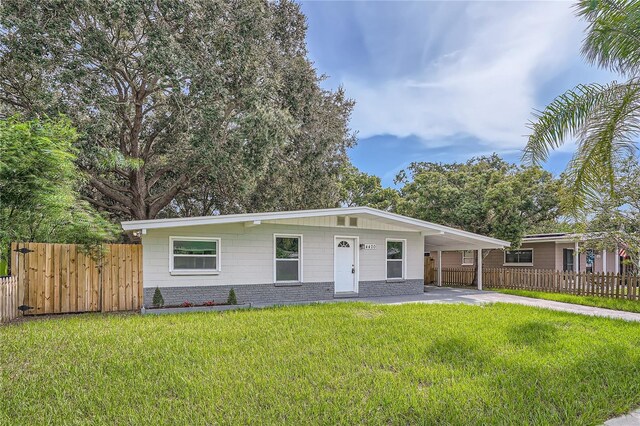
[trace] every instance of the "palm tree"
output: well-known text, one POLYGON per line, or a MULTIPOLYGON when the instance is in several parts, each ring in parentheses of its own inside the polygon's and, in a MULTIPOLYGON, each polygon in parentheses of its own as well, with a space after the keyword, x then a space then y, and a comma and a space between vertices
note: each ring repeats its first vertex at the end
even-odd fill
POLYGON ((534 120, 528 124, 532 132, 524 151, 523 160, 528 163, 539 164, 547 159, 550 151, 559 147, 568 139, 576 139, 577 149, 565 172, 565 177, 570 186, 570 208, 580 208, 590 196, 597 196, 601 188, 613 193, 617 165, 636 154, 637 140, 640 130, 640 2, 636 0, 580 0, 576 5, 577 15, 588 21, 587 34, 583 43, 582 52, 589 62, 618 73, 627 81, 621 83, 614 81, 608 84, 582 84, 560 95, 542 111, 536 111, 534 120))

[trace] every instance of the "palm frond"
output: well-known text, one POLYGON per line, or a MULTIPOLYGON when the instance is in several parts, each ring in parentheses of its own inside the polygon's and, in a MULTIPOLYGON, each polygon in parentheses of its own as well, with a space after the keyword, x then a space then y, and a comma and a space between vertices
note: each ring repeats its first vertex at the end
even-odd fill
POLYGON ((578 131, 579 142, 577 151, 568 165, 565 178, 572 189, 569 205, 573 210, 579 209, 587 198, 597 198, 603 189, 612 193, 615 184, 616 174, 616 167, 636 152, 636 140, 640 133, 640 117, 638 113, 640 106, 640 87, 637 83, 622 86, 626 90, 615 93, 615 97, 606 99, 583 126, 578 131))
POLYGON ((627 90, 627 84, 638 84, 632 81, 625 84, 620 84, 613 82, 605 86, 596 83, 587 85, 579 85, 554 99, 544 110, 534 112, 534 120, 530 121, 528 126, 532 131, 523 154, 523 161, 529 164, 539 164, 545 161, 548 157, 550 150, 558 148, 565 143, 566 138, 573 138, 583 129, 588 122, 608 105, 614 103, 616 99, 620 99, 627 90))
POLYGON ((576 6, 577 14, 588 21, 587 34, 583 42, 582 53, 589 61, 600 66, 626 75, 637 76, 640 69, 640 3, 636 0, 580 0, 576 6))

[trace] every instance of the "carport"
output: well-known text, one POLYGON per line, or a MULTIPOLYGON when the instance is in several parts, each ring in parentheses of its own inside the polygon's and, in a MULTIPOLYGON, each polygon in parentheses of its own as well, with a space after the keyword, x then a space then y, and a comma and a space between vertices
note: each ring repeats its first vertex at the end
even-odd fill
POLYGON ((462 251, 473 250, 477 252, 477 286, 479 290, 482 290, 483 263, 482 250, 497 249, 502 249, 510 247, 510 243, 499 239, 484 236, 460 230, 449 228, 448 230, 429 234, 424 236, 424 250, 432 255, 435 253, 436 267, 437 285, 442 287, 442 251, 462 251))

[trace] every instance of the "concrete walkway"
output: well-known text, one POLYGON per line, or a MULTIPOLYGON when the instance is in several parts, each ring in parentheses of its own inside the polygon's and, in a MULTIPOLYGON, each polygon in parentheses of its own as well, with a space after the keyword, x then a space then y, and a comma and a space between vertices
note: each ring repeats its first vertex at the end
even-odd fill
POLYGON ((499 303, 510 303, 592 316, 605 317, 640 322, 640 313, 634 313, 600 308, 553 301, 505 294, 489 291, 480 291, 471 289, 425 286, 425 294, 410 296, 400 296, 359 299, 377 303, 391 304, 412 303, 453 303, 476 304, 499 303))
MULTIPOLYGON (((429 286, 425 286, 425 292, 417 295, 377 297, 363 297, 343 298, 323 301, 319 303, 362 302, 368 302, 380 304, 431 303, 458 303, 474 305, 479 305, 491 303, 510 303, 592 316, 605 317, 640 322, 640 313, 634 313, 579 305, 526 297, 510 295, 489 291, 480 291, 472 289, 429 286)), ((313 302, 288 302, 279 304, 293 305, 315 303, 313 302)), ((261 307, 274 306, 273 302, 268 304, 253 304, 252 307, 261 307)))
POLYGON ((640 425, 640 409, 634 411, 629 414, 609 420, 604 423, 605 426, 636 426, 640 425))

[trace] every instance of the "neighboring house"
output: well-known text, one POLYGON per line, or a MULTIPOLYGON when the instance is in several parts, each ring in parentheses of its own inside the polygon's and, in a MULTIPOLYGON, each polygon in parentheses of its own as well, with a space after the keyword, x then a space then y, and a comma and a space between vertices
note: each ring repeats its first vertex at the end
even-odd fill
POLYGON ((148 305, 157 286, 161 289, 166 305, 187 301, 198 303, 210 300, 225 300, 230 289, 234 288, 240 302, 269 303, 334 299, 338 297, 362 297, 416 294, 423 292, 423 249, 425 245, 433 250, 486 249, 508 247, 508 242, 366 207, 345 208, 134 221, 122 222, 122 229, 139 233, 142 239, 144 299, 148 305))
MULTIPOLYGON (((551 269, 559 271, 604 272, 611 272, 618 273, 621 269, 620 263, 621 259, 618 253, 611 251, 590 250, 585 246, 586 242, 583 234, 554 233, 552 234, 540 234, 524 236, 520 249, 510 250, 492 250, 484 252, 484 268, 508 268, 513 267, 543 269, 551 269)), ((472 250, 466 251, 450 251, 442 253, 442 268, 474 268, 475 257, 472 250)))

